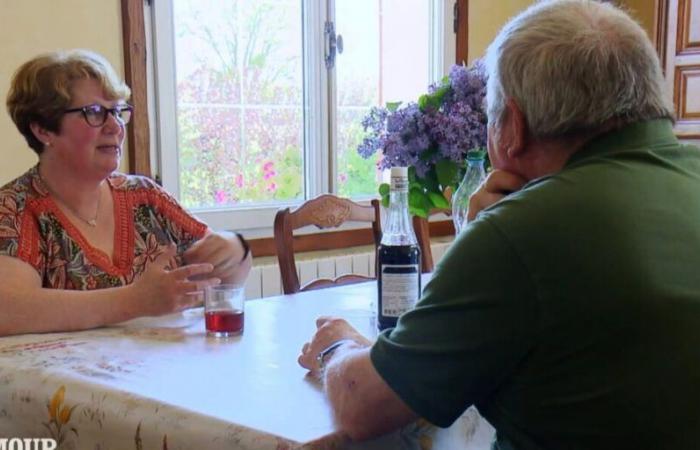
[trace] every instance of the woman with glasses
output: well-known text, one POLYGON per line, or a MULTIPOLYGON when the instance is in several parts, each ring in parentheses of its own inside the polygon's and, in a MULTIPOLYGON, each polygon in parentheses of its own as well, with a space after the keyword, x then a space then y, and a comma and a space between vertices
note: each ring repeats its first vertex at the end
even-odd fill
POLYGON ((103 57, 90 51, 75 50, 41 55, 22 65, 14 75, 7 99, 8 112, 29 146, 38 156, 38 164, 0 190, 0 335, 24 333, 87 329, 146 315, 160 315, 191 307, 201 298, 196 294, 207 286, 221 282, 243 283, 251 267, 251 256, 247 245, 240 235, 215 233, 184 210, 174 199, 150 179, 116 172, 121 158, 126 127, 134 109, 126 102, 131 92, 103 57))

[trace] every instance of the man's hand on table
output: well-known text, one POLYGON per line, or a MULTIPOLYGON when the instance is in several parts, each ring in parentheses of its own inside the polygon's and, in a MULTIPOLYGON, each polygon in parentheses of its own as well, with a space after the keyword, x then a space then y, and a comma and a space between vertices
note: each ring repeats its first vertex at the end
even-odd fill
POLYGON ((305 343, 302 348, 298 361, 301 366, 309 370, 314 374, 319 374, 321 368, 317 359, 318 355, 333 344, 342 340, 348 340, 347 344, 353 344, 357 347, 369 347, 372 343, 357 331, 345 320, 335 317, 321 316, 316 321, 317 330, 310 342, 305 343))

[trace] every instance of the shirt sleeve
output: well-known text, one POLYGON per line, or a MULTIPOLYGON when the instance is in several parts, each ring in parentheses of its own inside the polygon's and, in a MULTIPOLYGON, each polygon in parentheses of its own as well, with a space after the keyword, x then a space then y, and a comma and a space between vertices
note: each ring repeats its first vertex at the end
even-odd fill
POLYGON ((205 235, 208 228, 206 224, 200 221, 187 211, 178 203, 176 199, 161 187, 153 182, 153 192, 156 197, 156 203, 160 212, 161 227, 165 230, 169 237, 177 246, 177 252, 179 256, 195 242, 200 239, 205 235))
POLYGON ((503 235, 486 218, 473 223, 458 237, 437 268, 415 309, 401 316, 395 328, 382 333, 371 350, 371 359, 375 368, 392 389, 419 415, 439 426, 449 426, 472 404, 486 400, 507 378, 532 347, 538 312, 534 287, 526 269, 503 235))
POLYGON ((7 256, 16 257, 18 253, 19 240, 20 234, 20 223, 16 199, 14 197, 13 193, 9 191, 0 191, 0 255, 7 256))
POLYGON ((0 255, 17 258, 31 265, 43 279, 45 268, 45 261, 43 256, 41 238, 35 219, 22 200, 18 199, 17 191, 12 190, 0 190, 0 255))

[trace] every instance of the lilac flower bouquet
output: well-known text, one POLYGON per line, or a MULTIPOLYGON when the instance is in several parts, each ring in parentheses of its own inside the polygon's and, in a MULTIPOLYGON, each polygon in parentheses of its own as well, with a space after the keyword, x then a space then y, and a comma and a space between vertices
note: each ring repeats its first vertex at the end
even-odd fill
MULTIPOLYGON (((368 133, 356 151, 366 159, 380 149, 383 156, 378 163, 380 170, 396 166, 409 166, 409 213, 426 218, 432 208, 450 208, 449 200, 464 172, 467 153, 476 152, 485 157, 487 120, 484 102, 486 77, 483 65, 478 62, 469 67, 455 65, 441 82, 430 86, 427 94, 421 96, 417 103, 410 102, 403 106, 398 103, 389 103, 386 108, 372 108, 362 122, 364 129, 368 133)), ((389 186, 383 183, 379 189, 384 205, 388 205, 389 186)))

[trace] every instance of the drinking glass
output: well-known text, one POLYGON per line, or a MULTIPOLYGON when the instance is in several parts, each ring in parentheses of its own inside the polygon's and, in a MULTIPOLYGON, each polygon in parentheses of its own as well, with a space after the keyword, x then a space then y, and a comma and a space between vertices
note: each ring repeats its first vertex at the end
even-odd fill
POLYGON ((208 287, 205 292, 205 323, 207 334, 211 336, 220 337, 227 337, 239 335, 243 332, 244 326, 244 286, 240 285, 224 284, 208 287))

